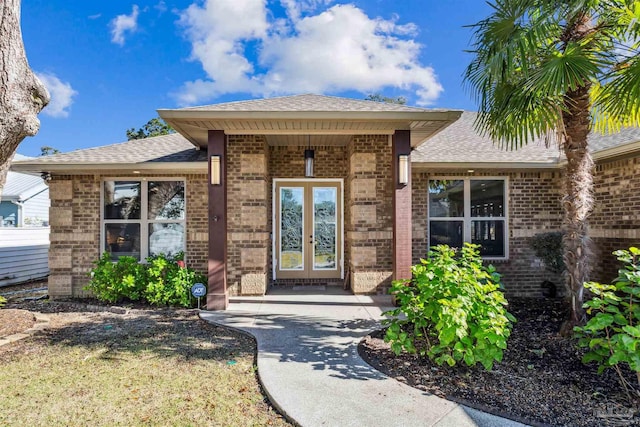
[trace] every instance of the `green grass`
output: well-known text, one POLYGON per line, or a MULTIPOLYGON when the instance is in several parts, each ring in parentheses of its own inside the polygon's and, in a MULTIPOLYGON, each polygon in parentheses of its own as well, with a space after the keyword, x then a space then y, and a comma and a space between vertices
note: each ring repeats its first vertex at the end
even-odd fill
POLYGON ((0 425, 64 426, 198 426, 202 425, 225 426, 288 425, 265 401, 256 378, 254 360, 254 343, 249 337, 207 324, 191 315, 187 316, 145 315, 134 319, 112 316, 86 314, 90 320, 78 321, 46 331, 40 335, 0 348, 0 425))

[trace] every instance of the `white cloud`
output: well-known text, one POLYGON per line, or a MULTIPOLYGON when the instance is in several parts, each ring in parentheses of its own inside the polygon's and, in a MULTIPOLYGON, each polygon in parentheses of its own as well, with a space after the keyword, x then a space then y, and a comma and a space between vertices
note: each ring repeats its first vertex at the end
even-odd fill
POLYGON ((164 0, 160 0, 157 4, 153 6, 154 8, 155 9, 159 11, 159 13, 163 13, 167 11, 168 9, 166 4, 164 0))
POLYGON ((66 118, 69 114, 69 109, 73 102, 73 97, 79 93, 71 87, 70 83, 62 82, 56 75, 49 73, 36 73, 37 77, 41 80, 50 93, 51 99, 50 103, 44 108, 43 113, 52 117, 59 118, 66 118))
POLYGON ((421 45, 411 38, 417 34, 417 27, 411 23, 400 25, 396 14, 389 20, 368 17, 362 10, 353 5, 338 4, 328 8, 332 0, 280 0, 287 13, 287 18, 272 19, 265 0, 206 0, 202 6, 195 3, 181 13, 180 22, 192 47, 191 59, 201 63, 207 78, 185 83, 176 97, 181 104, 190 105, 228 93, 248 93, 264 96, 279 94, 311 92, 318 93, 356 90, 365 93, 377 92, 389 87, 416 93, 418 105, 427 105, 434 102, 442 91, 433 69, 420 63, 421 45))
POLYGON ((112 39, 111 37, 112 42, 123 46, 125 42, 125 33, 132 33, 136 31, 138 26, 137 21, 139 13, 139 7, 134 4, 130 15, 123 14, 119 15, 110 22, 112 39))

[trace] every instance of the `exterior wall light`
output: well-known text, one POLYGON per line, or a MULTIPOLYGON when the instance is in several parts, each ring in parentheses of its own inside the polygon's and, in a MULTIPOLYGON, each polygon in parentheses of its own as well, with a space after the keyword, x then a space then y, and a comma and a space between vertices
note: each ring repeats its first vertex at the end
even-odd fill
POLYGON ((217 155, 212 155, 210 161, 211 159, 210 168, 210 179, 211 185, 221 185, 221 156, 217 155))
POLYGON ((400 185, 407 185, 409 182, 409 155, 398 155, 398 181, 400 185))
POLYGON ((309 148, 310 149, 305 149, 304 153, 305 165, 305 177, 310 178, 310 177, 314 177, 314 150, 309 148))

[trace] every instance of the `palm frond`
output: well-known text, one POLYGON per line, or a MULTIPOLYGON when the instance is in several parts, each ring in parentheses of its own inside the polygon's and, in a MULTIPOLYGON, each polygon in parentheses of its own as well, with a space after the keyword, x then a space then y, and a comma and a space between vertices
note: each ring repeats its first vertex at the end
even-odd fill
POLYGON ((535 92, 544 97, 552 96, 560 97, 569 91, 573 91, 587 83, 595 80, 600 71, 600 67, 595 63, 590 53, 577 43, 569 42, 563 52, 553 52, 549 57, 542 60, 539 67, 532 73, 525 83, 524 90, 535 92))
POLYGON ((592 88, 591 97, 593 105, 593 115, 595 129, 601 132, 614 132, 619 131, 621 127, 640 127, 640 54, 633 58, 623 67, 614 71, 608 80, 603 83, 592 88))
POLYGON ((547 146, 553 142, 558 142, 555 131, 562 119, 562 103, 555 97, 544 97, 529 91, 522 91, 522 84, 504 84, 495 88, 491 109, 480 109, 475 125, 478 132, 489 136, 499 146, 504 149, 515 150, 532 141, 538 140, 544 141, 547 146))

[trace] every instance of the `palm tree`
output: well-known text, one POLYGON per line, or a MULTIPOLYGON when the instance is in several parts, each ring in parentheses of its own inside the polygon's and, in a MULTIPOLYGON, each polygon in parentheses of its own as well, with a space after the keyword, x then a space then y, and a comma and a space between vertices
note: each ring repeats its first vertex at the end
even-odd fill
POLYGON ((591 267, 591 253, 587 219, 592 210, 593 164, 586 139, 593 127, 600 132, 617 132, 622 126, 640 126, 640 3, 636 0, 496 0, 491 4, 493 11, 489 17, 471 26, 474 30, 473 59, 465 72, 465 81, 480 106, 475 128, 480 132, 488 135, 504 148, 515 149, 534 140, 555 141, 566 155, 564 210, 564 259, 567 269, 567 284, 571 298, 571 315, 569 326, 584 322, 583 297, 583 283, 588 280, 591 267))

